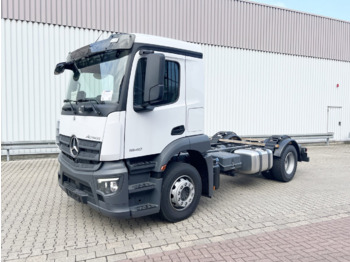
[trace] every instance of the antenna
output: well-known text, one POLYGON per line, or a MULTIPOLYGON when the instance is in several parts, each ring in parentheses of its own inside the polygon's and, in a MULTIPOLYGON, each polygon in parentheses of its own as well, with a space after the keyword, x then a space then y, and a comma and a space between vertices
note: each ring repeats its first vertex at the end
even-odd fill
POLYGON ((103 31, 102 31, 98 38, 97 38, 95 42, 97 42, 103 33, 103 31))

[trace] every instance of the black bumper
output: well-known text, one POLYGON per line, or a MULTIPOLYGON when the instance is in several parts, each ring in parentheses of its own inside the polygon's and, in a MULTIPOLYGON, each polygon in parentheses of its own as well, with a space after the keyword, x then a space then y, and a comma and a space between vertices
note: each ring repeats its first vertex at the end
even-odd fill
POLYGON ((129 205, 128 178, 128 171, 123 161, 107 162, 103 163, 99 169, 95 171, 79 169, 73 168, 64 158, 61 153, 58 159, 60 163, 60 168, 58 174, 58 179, 60 187, 67 193, 67 195, 79 202, 86 204, 105 215, 111 217, 126 218, 131 217, 129 205), (115 194, 106 195, 97 189, 97 178, 109 178, 111 177, 120 177, 119 189, 115 194))

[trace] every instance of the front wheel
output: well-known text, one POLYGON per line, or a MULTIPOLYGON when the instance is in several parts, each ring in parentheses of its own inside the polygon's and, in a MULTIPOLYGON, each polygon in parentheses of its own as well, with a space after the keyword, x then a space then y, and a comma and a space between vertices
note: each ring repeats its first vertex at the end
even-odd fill
POLYGON ((284 150, 280 158, 274 157, 274 161, 273 166, 271 170, 272 177, 276 180, 283 182, 288 182, 293 179, 294 176, 296 172, 297 166, 297 160, 298 162, 297 153, 295 147, 291 145, 288 145, 284 150))
POLYGON ((197 170, 189 164, 176 162, 169 164, 164 174, 164 179, 162 187, 162 194, 160 206, 160 215, 166 220, 170 222, 177 222, 187 218, 196 210, 200 199, 202 188, 201 178, 197 170))

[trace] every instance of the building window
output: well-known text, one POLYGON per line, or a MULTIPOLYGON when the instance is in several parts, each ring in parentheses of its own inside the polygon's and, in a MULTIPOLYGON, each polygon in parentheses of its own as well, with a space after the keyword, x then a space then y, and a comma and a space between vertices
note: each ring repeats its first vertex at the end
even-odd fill
MULTIPOLYGON (((163 100, 158 103, 152 105, 157 106, 173 103, 178 99, 179 95, 180 67, 178 63, 173 61, 165 61, 164 88, 164 93, 163 100)), ((142 105, 144 101, 143 100, 143 94, 145 79, 146 69, 146 65, 147 61, 146 58, 141 58, 138 62, 135 78, 134 87, 134 105, 142 105)))

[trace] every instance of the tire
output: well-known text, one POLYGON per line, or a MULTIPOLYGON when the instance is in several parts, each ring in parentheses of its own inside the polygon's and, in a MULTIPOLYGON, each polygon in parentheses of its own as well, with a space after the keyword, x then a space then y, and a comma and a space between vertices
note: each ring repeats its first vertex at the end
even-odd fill
POLYGON ((297 152, 294 146, 290 145, 288 145, 284 150, 281 156, 282 157, 274 157, 274 161, 273 166, 271 170, 271 173, 274 179, 283 182, 288 182, 292 180, 296 172, 298 159, 297 156, 297 152))
POLYGON ((164 174, 164 177, 161 194, 160 211, 160 215, 166 220, 170 222, 177 222, 185 219, 192 215, 198 205, 201 196, 202 186, 201 178, 197 170, 189 164, 177 162, 169 164, 164 174), (179 195, 176 199, 175 195, 179 195))

